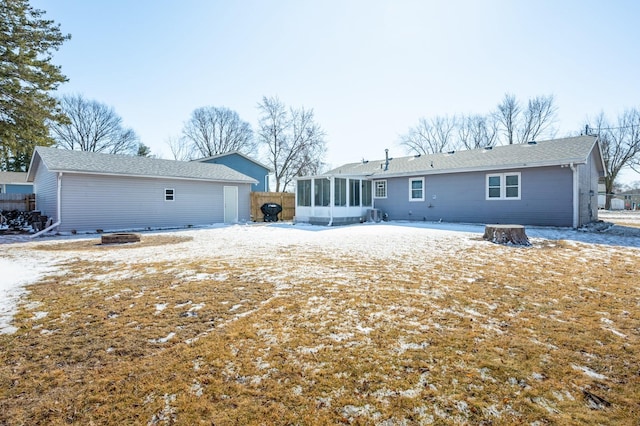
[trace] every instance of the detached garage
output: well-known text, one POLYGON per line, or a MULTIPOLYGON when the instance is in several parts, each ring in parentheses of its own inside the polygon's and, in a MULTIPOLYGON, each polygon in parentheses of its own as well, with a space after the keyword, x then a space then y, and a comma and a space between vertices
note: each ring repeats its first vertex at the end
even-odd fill
POLYGON ((43 147, 37 147, 34 152, 27 177, 27 182, 33 182, 36 196, 36 208, 52 219, 52 228, 61 232, 102 230, 107 231, 196 226, 217 223, 235 223, 250 221, 250 189, 255 180, 224 165, 166 160, 143 157, 74 151, 43 147))

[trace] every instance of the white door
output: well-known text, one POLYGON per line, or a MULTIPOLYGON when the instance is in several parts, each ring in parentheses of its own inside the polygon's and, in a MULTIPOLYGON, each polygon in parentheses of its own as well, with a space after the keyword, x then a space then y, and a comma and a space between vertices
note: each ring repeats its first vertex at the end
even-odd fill
POLYGON ((238 223, 238 187, 234 186, 224 186, 224 223, 238 223))

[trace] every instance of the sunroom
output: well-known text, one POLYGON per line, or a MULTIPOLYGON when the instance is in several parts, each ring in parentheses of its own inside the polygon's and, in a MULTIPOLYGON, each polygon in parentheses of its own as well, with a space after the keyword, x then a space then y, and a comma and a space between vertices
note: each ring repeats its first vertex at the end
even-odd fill
POLYGON ((323 176, 301 177, 296 180, 296 206, 295 221, 319 225, 333 226, 364 222, 372 213, 372 182, 363 176, 349 176, 321 175, 323 176))

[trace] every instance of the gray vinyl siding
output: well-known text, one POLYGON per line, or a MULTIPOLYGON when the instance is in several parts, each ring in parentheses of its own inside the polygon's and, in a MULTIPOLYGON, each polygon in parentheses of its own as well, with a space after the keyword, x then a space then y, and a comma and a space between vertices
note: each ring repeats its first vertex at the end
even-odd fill
POLYGON ((76 174, 64 174, 62 188, 62 223, 59 231, 95 231, 99 229, 106 231, 136 229, 206 225, 223 222, 224 215, 223 198, 223 186, 238 186, 238 215, 240 221, 248 221, 250 213, 249 202, 250 184, 229 184, 202 181, 76 174), (165 189, 174 189, 174 201, 165 201, 165 189))
POLYGON ((561 226, 572 226, 572 200, 573 178, 571 169, 557 166, 515 170, 498 170, 487 172, 454 173, 425 176, 425 201, 409 201, 409 179, 417 176, 387 179, 387 199, 374 199, 374 206, 388 214, 390 220, 416 220, 476 223, 510 223, 528 225, 561 226), (489 174, 521 172, 521 200, 486 200, 486 175, 489 174))
POLYGON ((595 154, 592 152, 587 163, 583 165, 578 165, 579 181, 579 220, 578 227, 597 220, 597 203, 598 187, 599 173, 597 168, 595 154))
POLYGON ((40 211, 42 215, 52 218, 54 223, 58 221, 57 214, 57 173, 50 172, 40 162, 34 181, 34 192, 36 195, 36 209, 40 211))
MULTIPOLYGON (((252 190, 252 185, 248 184, 241 185, 234 185, 238 187, 238 220, 243 223, 251 221, 251 200, 250 193, 252 190)), ((226 186, 231 186, 227 184, 226 186)))

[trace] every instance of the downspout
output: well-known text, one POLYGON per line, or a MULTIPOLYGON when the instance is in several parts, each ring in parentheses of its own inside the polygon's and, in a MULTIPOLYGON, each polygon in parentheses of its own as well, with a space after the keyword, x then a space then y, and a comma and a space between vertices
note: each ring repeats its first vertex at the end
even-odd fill
POLYGON ((579 202, 579 193, 578 176, 577 169, 574 164, 575 163, 570 163, 569 166, 573 173, 573 228, 578 228, 579 220, 579 211, 580 207, 579 202))
POLYGON ((61 194, 62 176, 62 172, 58 172, 57 181, 57 209, 56 207, 57 220, 55 223, 44 229, 32 235, 31 238, 35 238, 57 227, 61 224, 61 194))
POLYGON ((330 180, 330 205, 329 203, 330 211, 330 220, 327 226, 332 226, 333 221, 333 217, 334 197, 335 185, 335 181, 333 177, 326 178, 330 180))

